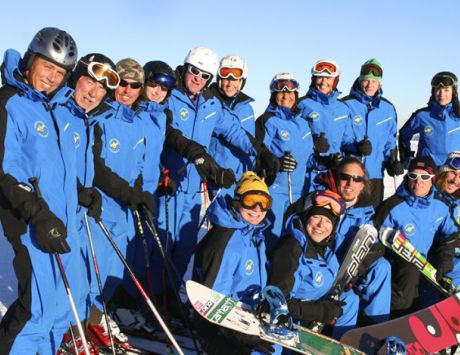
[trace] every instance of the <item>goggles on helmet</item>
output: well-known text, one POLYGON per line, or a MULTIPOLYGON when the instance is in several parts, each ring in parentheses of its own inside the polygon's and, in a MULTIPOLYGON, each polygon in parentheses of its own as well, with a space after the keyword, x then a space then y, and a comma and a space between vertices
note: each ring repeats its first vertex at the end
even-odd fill
POLYGON ((437 88, 438 86, 445 87, 452 86, 456 86, 457 84, 457 82, 452 76, 444 74, 442 75, 437 75, 432 79, 431 84, 432 87, 437 88))
POLYGON ((229 68, 223 67, 219 69, 219 77, 225 79, 231 77, 238 80, 238 79, 242 79, 243 75, 243 70, 239 68, 229 68))
POLYGON ((161 73, 151 73, 147 79, 147 83, 155 83, 161 86, 166 87, 168 91, 169 90, 173 89, 176 85, 176 81, 174 77, 161 73))
POLYGON ((371 74, 378 77, 382 77, 383 73, 383 71, 381 67, 375 64, 370 63, 370 64, 363 65, 361 68, 360 75, 366 75, 371 74))
POLYGON ((88 64, 88 74, 97 81, 104 82, 108 89, 112 89, 113 90, 117 88, 120 82, 120 78, 117 72, 114 70, 107 64, 102 63, 93 61, 88 64))
POLYGON ((451 158, 446 161, 446 165, 449 165, 452 169, 459 170, 460 170, 460 157, 453 157, 455 158, 451 158))
POLYGON ((331 75, 338 76, 339 74, 339 72, 337 66, 332 63, 328 62, 318 62, 320 63, 316 63, 313 69, 314 75, 323 73, 325 72, 331 75))
POLYGON ((313 196, 312 200, 314 206, 323 207, 328 206, 334 214, 338 216, 342 215, 345 211, 346 207, 345 201, 336 193, 332 191, 328 190, 321 191, 316 191, 313 196))
POLYGON ((292 92, 297 91, 299 88, 299 83, 295 80, 288 80, 282 79, 274 82, 272 87, 274 91, 279 92, 287 91, 292 92))
POLYGON ((271 208, 272 204, 272 198, 266 193, 262 191, 249 191, 241 195, 236 195, 235 198, 244 208, 249 209, 254 209, 258 204, 262 211, 266 211, 271 208))

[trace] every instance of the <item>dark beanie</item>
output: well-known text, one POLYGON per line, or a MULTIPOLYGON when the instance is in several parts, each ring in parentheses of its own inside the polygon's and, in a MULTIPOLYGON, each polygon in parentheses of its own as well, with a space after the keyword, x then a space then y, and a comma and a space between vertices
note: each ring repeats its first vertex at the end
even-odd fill
POLYGON ((335 226, 339 221, 339 216, 335 215, 329 207, 330 206, 312 206, 305 212, 304 217, 305 224, 306 222, 310 216, 315 215, 322 215, 330 219, 333 225, 333 230, 335 230, 335 226))
POLYGON ((435 163, 431 157, 429 156, 421 156, 415 158, 411 160, 408 170, 409 172, 413 171, 417 169, 425 170, 427 173, 432 174, 437 174, 437 167, 435 163))

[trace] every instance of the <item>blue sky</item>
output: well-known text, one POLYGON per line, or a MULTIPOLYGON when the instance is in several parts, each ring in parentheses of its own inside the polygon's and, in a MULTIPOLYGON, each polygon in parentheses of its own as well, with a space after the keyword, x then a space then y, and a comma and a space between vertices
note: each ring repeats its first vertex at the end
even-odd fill
POLYGON ((332 0, 327 2, 304 0, 266 1, 244 0, 225 1, 198 0, 190 1, 168 0, 56 1, 42 0, 38 1, 10 1, 2 3, 2 20, 0 24, 0 52, 12 47, 23 53, 35 32, 45 26, 56 26, 67 31, 75 38, 81 55, 91 52, 102 52, 116 61, 129 56, 143 64, 150 60, 164 60, 174 67, 181 63, 190 48, 199 45, 211 47, 221 57, 228 54, 237 54, 246 58, 249 66, 249 75, 245 92, 256 99, 254 106, 256 115, 260 115, 268 104, 270 79, 278 72, 287 71, 294 72, 301 84, 301 95, 305 93, 310 83, 310 68, 317 59, 327 58, 335 60, 341 66, 342 74, 338 88, 345 96, 359 73, 360 64, 375 56, 381 63, 384 71, 383 84, 384 96, 396 105, 400 126, 417 109, 426 105, 430 94, 430 80, 437 71, 448 70, 460 75, 460 28, 458 21, 460 2, 456 0, 438 1, 425 0, 345 1, 332 0))

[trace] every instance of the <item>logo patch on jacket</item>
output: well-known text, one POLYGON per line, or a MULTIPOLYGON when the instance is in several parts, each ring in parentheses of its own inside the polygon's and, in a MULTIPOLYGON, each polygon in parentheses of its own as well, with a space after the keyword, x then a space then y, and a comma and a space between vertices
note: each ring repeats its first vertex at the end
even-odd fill
POLYGON ((74 132, 73 137, 75 148, 79 148, 80 146, 81 141, 80 136, 78 132, 74 132))
POLYGON ((315 282, 317 286, 321 286, 322 285, 324 280, 323 279, 323 275, 321 271, 318 271, 315 276, 315 282))
POLYGON ((49 133, 48 129, 44 122, 42 121, 36 121, 34 124, 34 128, 40 136, 44 138, 48 137, 49 133))
POLYGON ((435 129, 431 126, 427 126, 424 128, 424 132, 425 136, 431 136, 433 134, 434 130, 435 129))
POLYGON ((253 260, 249 259, 248 259, 245 264, 245 274, 248 276, 252 275, 252 274, 254 271, 254 264, 253 260))
POLYGON ((313 121, 318 121, 320 116, 318 112, 311 112, 309 116, 313 121))
POLYGON ((112 138, 109 142, 109 150, 113 153, 118 153, 120 151, 120 147, 121 145, 119 140, 115 138, 112 138))
POLYGON ((410 223, 404 226, 405 235, 410 236, 414 235, 416 230, 416 228, 414 224, 410 223))
POLYGON ((353 123, 358 126, 362 125, 363 123, 363 119, 360 115, 356 115, 353 119, 353 123))
POLYGON ((282 140, 287 141, 290 139, 290 135, 289 131, 285 130, 282 130, 280 133, 282 140))
POLYGON ((182 120, 187 120, 189 116, 189 112, 186 108, 182 108, 180 111, 180 116, 182 120))

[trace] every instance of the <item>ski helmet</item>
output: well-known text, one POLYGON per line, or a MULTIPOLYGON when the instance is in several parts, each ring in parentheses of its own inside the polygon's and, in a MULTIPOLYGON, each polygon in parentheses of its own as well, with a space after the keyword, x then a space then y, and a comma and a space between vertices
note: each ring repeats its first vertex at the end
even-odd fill
POLYGON ((74 67, 78 57, 78 53, 76 44, 72 37, 66 32, 57 28, 51 27, 46 27, 37 32, 37 33, 29 44, 28 49, 24 56, 24 60, 25 70, 29 69, 35 56, 36 55, 40 55, 70 72, 74 67))
POLYGON ((145 83, 154 82, 158 84, 163 85, 167 87, 169 91, 176 86, 176 77, 174 72, 172 68, 166 63, 162 61, 149 61, 143 67, 145 75, 145 83))
POLYGON ((311 70, 311 72, 312 76, 321 77, 331 77, 335 78, 340 76, 340 69, 338 65, 335 61, 329 60, 324 60, 324 59, 316 62, 313 66, 311 70))
POLYGON ((457 77, 454 73, 446 71, 443 71, 438 73, 432 78, 431 85, 432 87, 436 88, 439 86, 445 87, 450 86, 457 87, 458 81, 457 77))
POLYGON ((248 70, 246 62, 242 57, 235 55, 228 55, 221 59, 217 77, 218 86, 220 87, 220 79, 223 79, 231 77, 235 79, 242 79, 240 90, 244 87, 248 73, 248 70))
POLYGON ((115 65, 111 59, 104 55, 99 53, 91 53, 86 55, 79 60, 75 69, 71 76, 70 85, 75 88, 75 86, 79 78, 84 75, 88 76, 103 84, 106 88, 108 92, 116 89, 121 79, 116 71, 115 65))
POLYGON ((294 74, 286 72, 282 72, 275 75, 271 81, 270 86, 270 93, 286 91, 294 92, 298 93, 300 86, 299 82, 295 78, 294 74))
POLYGON ((219 66, 219 59, 216 53, 210 49, 205 47, 196 47, 191 49, 184 60, 184 64, 188 64, 208 73, 211 74, 211 79, 208 81, 212 80, 212 76, 215 76, 219 66))

